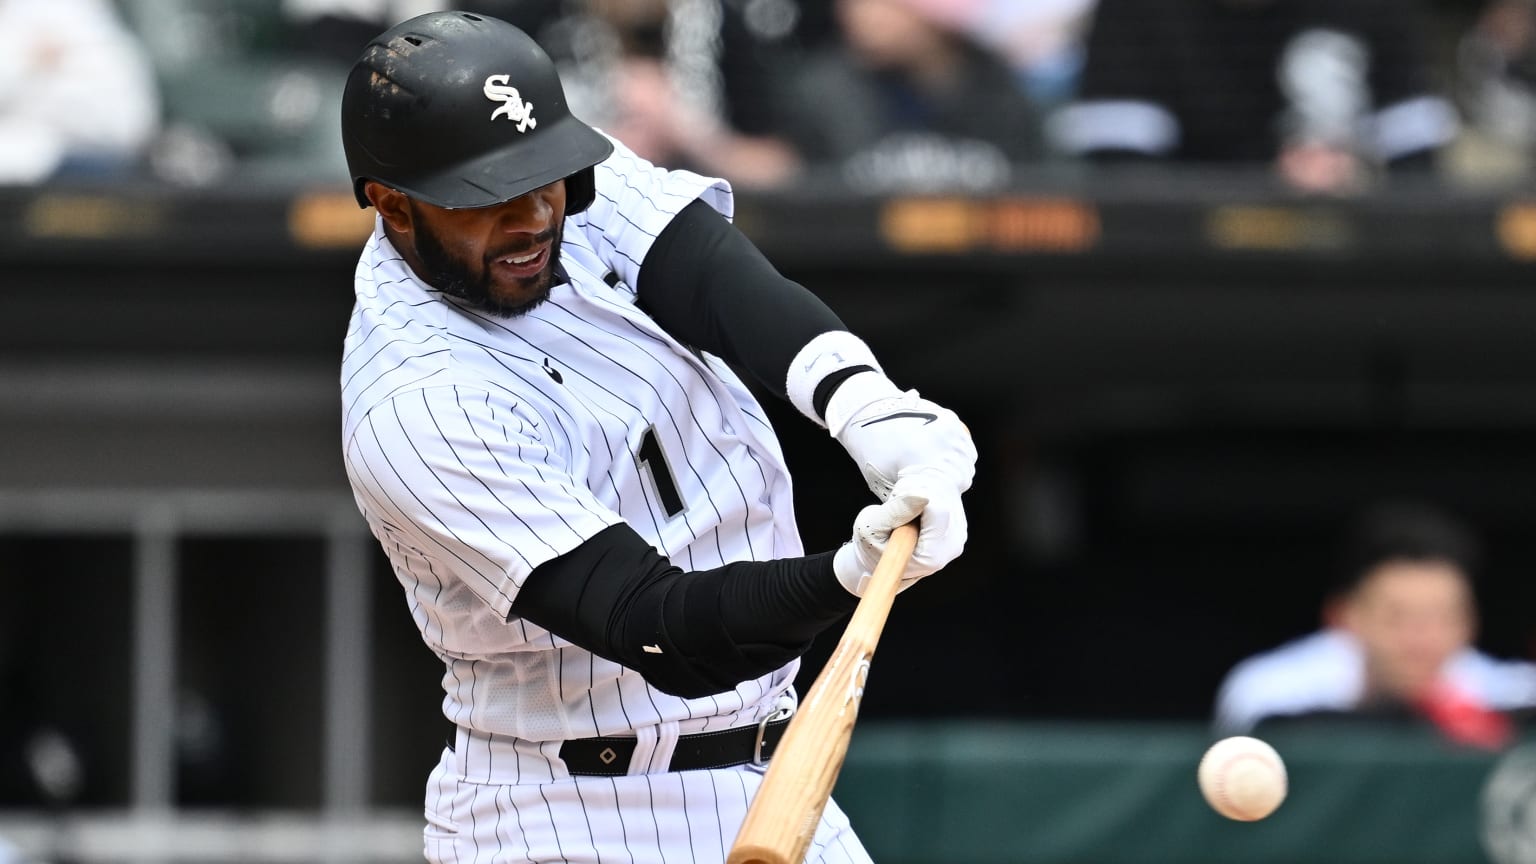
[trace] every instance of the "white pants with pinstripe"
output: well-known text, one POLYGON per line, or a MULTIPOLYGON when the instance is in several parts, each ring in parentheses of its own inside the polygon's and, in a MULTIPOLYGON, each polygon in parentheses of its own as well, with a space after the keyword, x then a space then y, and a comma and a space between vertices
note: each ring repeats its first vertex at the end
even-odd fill
MULTIPOLYGON (((483 864, 569 862, 584 864, 723 864, 762 775, 750 766, 712 770, 669 772, 650 767, 668 763, 677 735, 664 729, 643 731, 628 775, 616 777, 570 777, 557 755, 558 744, 515 741, 460 732, 453 748, 445 750, 427 785, 424 855, 431 864, 483 864)), ((821 864, 870 864, 870 859, 835 802, 828 802, 806 861, 821 864)))

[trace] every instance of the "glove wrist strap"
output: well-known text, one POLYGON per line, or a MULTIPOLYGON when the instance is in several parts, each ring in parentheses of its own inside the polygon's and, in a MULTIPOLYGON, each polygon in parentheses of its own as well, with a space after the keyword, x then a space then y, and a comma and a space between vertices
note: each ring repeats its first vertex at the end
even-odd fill
POLYGON ((902 396, 902 392, 880 371, 870 371, 855 374, 842 383, 828 400, 826 411, 826 426, 833 436, 839 439, 850 421, 869 405, 878 401, 902 396))
MULTIPOLYGON (((800 350, 789 364, 786 381, 786 393, 790 402, 804 415, 821 425, 827 425, 815 403, 817 386, 830 374, 855 367, 865 366, 877 371, 882 369, 870 348, 858 337, 847 331, 828 331, 815 337, 800 350)), ((861 372, 839 386, 833 395, 833 400, 854 378, 863 377, 861 372)), ((829 403, 827 413, 832 411, 829 403)))

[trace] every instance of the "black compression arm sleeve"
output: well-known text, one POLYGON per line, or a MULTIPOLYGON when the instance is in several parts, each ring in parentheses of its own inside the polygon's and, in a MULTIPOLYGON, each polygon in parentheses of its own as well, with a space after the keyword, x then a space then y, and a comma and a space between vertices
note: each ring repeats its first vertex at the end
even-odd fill
POLYGON ((636 288, 639 305, 680 342, 715 354, 742 368, 772 392, 784 397, 789 363, 810 340, 821 333, 848 329, 833 311, 807 289, 781 275, 747 237, 705 202, 696 200, 685 207, 660 233, 643 260, 636 288))
POLYGON ((741 682, 774 670, 807 650, 815 636, 854 608, 858 599, 844 589, 832 572, 832 553, 760 562, 738 562, 708 571, 686 572, 674 566, 627 525, 618 524, 601 531, 570 552, 535 568, 519 591, 511 612, 588 650, 640 672, 655 687, 672 695, 697 698, 729 690, 741 682))

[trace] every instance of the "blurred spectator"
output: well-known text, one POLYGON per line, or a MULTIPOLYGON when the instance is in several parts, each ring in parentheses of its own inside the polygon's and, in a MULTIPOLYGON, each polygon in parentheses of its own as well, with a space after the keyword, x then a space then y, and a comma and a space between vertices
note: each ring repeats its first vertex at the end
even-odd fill
POLYGON ((1321 717, 1395 718, 1428 721, 1453 741, 1488 747, 1503 746, 1512 732, 1509 713, 1536 707, 1536 663, 1497 660, 1473 649, 1477 623, 1473 579, 1479 552, 1471 533, 1451 517, 1425 505, 1382 504, 1364 515, 1347 540, 1337 585, 1324 604, 1324 629, 1238 663, 1220 687, 1215 710, 1216 731, 1224 735, 1249 733, 1261 723, 1321 717))
POLYGON ((153 75, 143 51, 108 0, 0 0, 0 28, 12 46, 0 54, 0 184, 30 184, 70 174, 118 174, 131 170, 158 126, 158 99, 153 75))
POLYGON ((1529 176, 1536 151, 1536 0, 1489 0, 1457 45, 1454 69, 1458 102, 1467 126, 1457 143, 1453 166, 1459 180, 1501 182, 1529 176))
POLYGON ((1417 2, 1398 0, 1101 0, 1091 27, 1079 99, 1052 119, 1052 136, 1065 151, 1102 160, 1149 158, 1195 163, 1271 163, 1289 185, 1308 192, 1345 193, 1359 189, 1380 169, 1433 168, 1438 151, 1454 137, 1458 119, 1433 82, 1427 39, 1417 2))
POLYGON ((501 17, 532 33, 558 63, 573 113, 625 142, 639 154, 659 164, 721 176, 740 187, 773 187, 796 177, 802 165, 795 151, 780 133, 779 124, 789 96, 782 82, 787 68, 792 67, 790 48, 799 13, 795 0, 755 0, 745 3, 709 0, 465 0, 454 7, 501 17))
MULTIPOLYGON (((792 24, 792 4, 778 0, 784 8, 780 22, 752 22, 742 10, 774 3, 736 4, 713 0, 586 0, 587 23, 564 21, 539 32, 547 43, 563 28, 593 27, 589 34, 571 33, 566 42, 572 50, 562 58, 562 75, 570 74, 591 104, 590 121, 626 143, 638 153, 656 163, 722 176, 740 186, 764 187, 782 184, 795 175, 800 167, 799 157, 777 128, 786 101, 778 80, 789 64, 776 43, 792 24), (609 46, 608 57, 595 56, 594 46, 609 46)), ((574 94, 573 108, 581 108, 574 94)))
POLYGON ((785 126, 806 159, 841 165, 845 178, 862 188, 986 189, 1008 181, 1013 164, 1037 159, 1042 153, 1038 117, 1009 64, 972 35, 980 22, 980 0, 834 0, 843 40, 809 60, 800 76, 802 91, 785 126))
POLYGON ((1027 94, 1037 106, 1052 106, 1066 101, 1074 94, 1083 63, 1083 41, 1095 0, 982 0, 976 29, 977 37, 999 52, 1014 68, 1027 94))

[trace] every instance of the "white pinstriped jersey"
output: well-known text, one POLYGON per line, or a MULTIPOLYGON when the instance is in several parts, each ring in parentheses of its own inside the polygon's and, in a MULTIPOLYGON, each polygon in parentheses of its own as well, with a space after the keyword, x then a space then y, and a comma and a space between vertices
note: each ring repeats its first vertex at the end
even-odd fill
POLYGON ((653 166, 616 142, 615 154, 596 168, 597 198, 592 208, 565 221, 561 261, 570 281, 555 286, 549 300, 521 318, 498 318, 468 306, 418 280, 377 226, 355 272, 357 299, 346 341, 342 373, 345 463, 359 506, 388 556, 426 643, 446 662, 444 713, 462 728, 535 742, 618 734, 666 722, 687 733, 750 723, 791 686, 797 662, 717 696, 687 700, 647 686, 638 673, 594 655, 510 614, 512 601, 531 570, 622 520, 680 567, 691 570, 802 554, 784 457, 764 413, 743 383, 716 356, 696 355, 666 334, 634 304, 639 265, 657 234, 681 208, 699 197, 729 218, 733 199, 725 182, 653 166))

